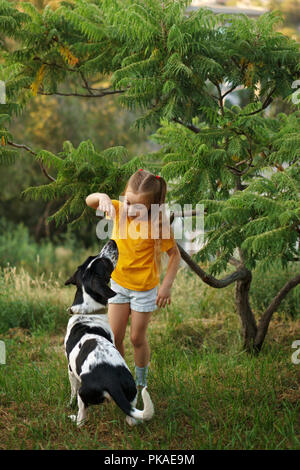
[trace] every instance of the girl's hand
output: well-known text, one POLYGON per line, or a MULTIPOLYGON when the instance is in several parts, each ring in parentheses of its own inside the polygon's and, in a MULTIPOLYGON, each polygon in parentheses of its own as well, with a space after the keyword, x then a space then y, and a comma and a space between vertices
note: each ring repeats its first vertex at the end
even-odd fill
POLYGON ((99 202, 98 206, 96 210, 99 210, 107 213, 108 216, 112 218, 114 214, 114 207, 111 200, 108 195, 104 194, 102 194, 99 198, 99 202))
POLYGON ((159 288, 156 300, 156 305, 157 303, 158 307, 164 307, 168 304, 169 306, 171 302, 171 289, 172 288, 161 285, 161 287, 159 288))
POLYGON ((89 195, 88 195, 86 199, 86 204, 94 209, 106 212, 110 217, 113 217, 114 213, 114 207, 110 198, 107 194, 103 193, 93 193, 89 195))
POLYGON ((180 263, 181 257, 179 250, 175 243, 174 246, 167 251, 169 257, 169 261, 166 274, 160 287, 158 293, 156 300, 156 304, 160 307, 164 307, 168 304, 169 306, 171 302, 171 288, 177 272, 180 263))

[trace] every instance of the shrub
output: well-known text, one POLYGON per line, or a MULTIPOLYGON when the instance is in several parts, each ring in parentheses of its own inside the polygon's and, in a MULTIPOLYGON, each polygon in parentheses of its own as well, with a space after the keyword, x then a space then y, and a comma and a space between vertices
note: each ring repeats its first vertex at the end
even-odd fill
POLYGON ((19 268, 23 267, 27 272, 33 276, 44 274, 49 277, 53 273, 63 280, 71 275, 78 265, 82 263, 85 258, 92 254, 96 254, 100 249, 95 242, 95 246, 87 250, 75 240, 72 232, 67 232, 63 243, 54 243, 50 240, 43 240, 38 244, 29 234, 28 228, 23 223, 15 224, 0 217, 0 267, 15 266, 19 268))
POLYGON ((70 304, 74 293, 67 289, 61 289, 60 283, 51 275, 46 281, 43 274, 33 278, 22 268, 17 271, 17 267, 8 267, 0 269, 0 333, 4 333, 10 329, 19 327, 33 331, 37 331, 42 330, 50 332, 55 332, 65 327, 68 319, 68 314, 66 309, 70 304))

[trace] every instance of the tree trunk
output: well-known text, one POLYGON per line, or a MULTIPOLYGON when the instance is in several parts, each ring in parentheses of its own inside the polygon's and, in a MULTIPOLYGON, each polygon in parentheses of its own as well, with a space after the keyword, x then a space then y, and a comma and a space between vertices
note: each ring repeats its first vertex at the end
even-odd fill
POLYGON ((239 249, 240 260, 230 257, 230 263, 236 266, 237 270, 229 275, 222 279, 217 279, 213 276, 205 272, 188 254, 178 243, 177 245, 182 258, 195 273, 207 284, 215 288, 222 288, 226 287, 234 282, 236 283, 235 294, 235 298, 236 308, 241 320, 244 343, 244 349, 249 352, 253 352, 258 353, 261 349, 273 314, 278 308, 281 302, 292 289, 300 283, 300 273, 287 282, 277 294, 261 317, 257 326, 255 318, 250 306, 249 298, 249 294, 252 278, 252 274, 250 270, 245 267, 243 254, 241 249, 239 249))
POLYGON ((254 315, 251 309, 249 301, 249 292, 252 279, 251 271, 247 270, 247 277, 244 279, 236 281, 235 298, 236 308, 241 320, 244 342, 244 347, 248 352, 253 351, 254 344, 257 331, 257 327, 254 315))

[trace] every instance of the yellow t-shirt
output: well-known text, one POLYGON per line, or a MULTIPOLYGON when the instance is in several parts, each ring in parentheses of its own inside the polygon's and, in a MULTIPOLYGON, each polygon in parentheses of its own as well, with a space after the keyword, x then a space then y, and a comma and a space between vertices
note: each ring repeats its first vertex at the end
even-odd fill
MULTIPOLYGON (((116 267, 112 273, 111 278, 120 285, 126 288, 139 291, 144 291, 152 289, 159 284, 159 275, 154 256, 154 246, 155 240, 149 236, 150 223, 141 221, 136 224, 136 232, 143 235, 138 238, 133 238, 129 235, 134 232, 134 226, 130 229, 129 225, 136 222, 134 220, 128 219, 127 215, 124 217, 125 223, 120 225, 120 214, 122 214, 122 207, 123 203, 117 200, 111 200, 115 209, 115 215, 112 235, 111 238, 115 240, 117 244, 119 252, 119 257, 116 267)), ((167 251, 175 245, 175 239, 171 237, 161 239, 160 251, 167 251)))

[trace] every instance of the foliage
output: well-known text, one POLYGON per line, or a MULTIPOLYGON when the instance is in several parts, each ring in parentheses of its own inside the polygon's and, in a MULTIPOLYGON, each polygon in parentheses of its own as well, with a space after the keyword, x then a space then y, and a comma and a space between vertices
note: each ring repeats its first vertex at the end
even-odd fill
POLYGON ((117 181, 119 187, 124 185, 129 176, 141 166, 141 160, 137 157, 127 162, 127 150, 123 147, 114 147, 106 149, 101 152, 97 152, 94 148, 93 143, 89 140, 81 142, 77 149, 73 147, 72 143, 68 141, 64 142, 63 151, 56 155, 46 150, 41 150, 36 156, 37 159, 41 159, 46 165, 54 168, 57 172, 56 180, 52 183, 36 187, 27 188, 24 192, 25 197, 36 199, 50 200, 64 196, 67 198, 63 206, 54 214, 47 219, 51 221, 53 218, 58 224, 66 220, 72 224, 86 223, 86 216, 91 217, 95 213, 85 205, 85 198, 89 193, 99 191, 109 193, 113 197, 118 197, 115 191, 117 181))
POLYGON ((207 242, 204 248, 198 253, 198 259, 202 261, 210 260, 210 256, 220 252, 216 262, 211 265, 211 273, 218 273, 226 268, 229 258, 234 255, 237 247, 242 247, 248 268, 254 268, 258 262, 261 269, 266 269, 276 260, 281 262, 283 267, 298 256, 298 245, 300 213, 299 195, 300 191, 300 176, 299 159, 300 141, 299 136, 300 116, 297 112, 288 116, 281 114, 275 119, 267 119, 257 115, 240 118, 240 110, 236 106, 227 112, 232 124, 229 128, 223 129, 202 124, 200 133, 195 133, 179 125, 165 122, 153 137, 163 148, 158 152, 164 163, 161 173, 168 179, 176 178, 178 182, 169 193, 170 199, 179 203, 203 203, 207 212, 205 223, 207 242), (238 175, 229 171, 242 162, 246 162, 238 167, 250 166, 242 176, 239 189, 232 192, 238 175), (226 147, 221 149, 221 142, 227 140, 226 147))
POLYGON ((69 230, 64 236, 62 241, 54 243, 49 240, 44 240, 39 243, 35 242, 29 234, 28 228, 22 223, 16 224, 1 217, 0 220, 0 267, 4 268, 11 267, 15 267, 18 271, 23 268, 30 276, 38 276, 42 274, 48 278, 53 275, 62 282, 71 274, 82 261, 84 257, 89 255, 93 248, 95 255, 99 250, 99 244, 95 244, 87 250, 75 238, 74 234, 69 230))
MULTIPOLYGON (((209 272, 219 275, 231 263, 238 267, 239 289, 243 283, 248 288, 253 267, 263 272, 272 267, 275 259, 284 267, 298 260, 300 225, 299 196, 299 113, 293 86, 300 76, 299 43, 277 31, 283 16, 277 12, 266 13, 255 20, 243 15, 216 15, 204 8, 186 15, 190 1, 178 0, 89 0, 65 1, 53 10, 48 6, 40 11, 26 1, 17 6, 0 0, 0 20, 5 35, 14 39, 18 45, 13 52, 2 51, 1 77, 5 76, 8 102, 0 107, 2 158, 9 158, 8 151, 11 135, 6 124, 12 114, 22 112, 28 102, 37 94, 57 94, 97 99, 109 93, 118 95, 120 104, 129 110, 142 112, 133 125, 139 130, 152 125, 156 130, 152 138, 162 147, 158 151, 130 159, 123 145, 98 151, 89 138, 75 147, 68 141, 64 142, 63 150, 56 154, 45 149, 35 152, 36 159, 56 173, 50 184, 26 189, 25 196, 47 200, 64 198, 63 205, 49 218, 57 222, 82 223, 89 219, 91 211, 84 203, 88 192, 101 191, 117 198, 130 174, 141 166, 158 171, 170 182, 170 201, 182 203, 204 203, 206 211, 207 242, 197 257, 203 262, 216 256, 209 272), (278 98, 289 105, 289 114, 269 115, 270 104, 278 98), (105 76, 111 80, 111 87, 103 89, 90 85, 105 76), (233 101, 242 88, 245 98, 238 107, 233 101), (63 89, 67 81, 73 93, 63 89)), ((248 301, 244 301, 245 310, 240 315, 252 319, 251 336, 257 329, 248 301)), ((262 320, 264 331, 274 311, 274 305, 262 320)), ((260 329, 259 348, 264 337, 260 329)), ((298 276, 292 281, 298 283, 298 276)))
MULTIPOLYGON (((120 103, 130 109, 144 109, 144 113, 135 123, 138 129, 147 125, 161 125, 159 143, 168 142, 169 147, 178 146, 175 152, 161 152, 156 156, 164 158, 163 174, 168 178, 177 178, 178 182, 174 195, 181 194, 186 202, 196 202, 203 198, 231 201, 227 204, 243 206, 255 185, 250 186, 244 194, 235 194, 232 203, 229 196, 240 172, 249 180, 260 173, 264 166, 282 165, 285 144, 297 151, 297 147, 293 145, 298 116, 284 125, 277 144, 281 148, 276 154, 273 139, 283 121, 262 117, 260 112, 275 96, 286 97, 292 94, 291 83, 299 71, 299 48, 295 42, 274 30, 281 18, 277 13, 263 14, 257 21, 243 16, 215 15, 203 8, 189 15, 183 15, 188 2, 126 1, 92 1, 62 2, 58 8, 52 9, 48 6, 39 12, 31 3, 23 2, 19 9, 2 0, 0 4, 0 13, 5 34, 14 38, 21 45, 12 53, 3 51, 1 73, 5 76, 8 102, 3 108, 8 115, 21 109, 37 92, 55 94, 66 79, 73 85, 93 77, 112 74, 112 88, 126 91, 119 96, 120 103), (230 83, 231 92, 241 85, 250 91, 251 103, 243 108, 226 106, 223 83, 230 83), (194 135, 187 129, 171 123, 182 119, 185 125, 199 125, 200 132, 194 135), (284 143, 287 125, 289 130, 289 143, 284 143), (261 157, 262 152, 267 152, 267 158, 261 157)), ((26 195, 47 200, 64 194, 69 197, 54 217, 57 222, 83 219, 89 212, 84 203, 84 197, 92 190, 106 191, 113 195, 119 193, 127 176, 142 164, 136 158, 124 166, 120 162, 126 153, 126 149, 118 148, 97 152, 89 140, 74 148, 66 141, 62 151, 57 156, 43 149, 35 156, 57 171, 57 181, 37 188, 27 189, 26 195)), ((246 241, 240 236, 238 244, 234 234, 240 229, 238 224, 229 234, 221 230, 223 238, 216 242, 222 247, 227 243, 227 248, 216 270, 223 268, 234 247, 246 241)), ((252 211, 240 210, 240 224, 264 215, 258 201, 252 211)), ((297 161, 284 175, 274 176, 272 180, 286 181, 298 172, 297 161)), ((5 146, 1 150, 2 159, 13 158, 14 152, 5 146)), ((294 215, 293 223, 298 222, 297 199, 290 209, 294 215)), ((238 210, 235 206, 232 210, 225 203, 228 221, 238 210)), ((12 135, 3 129, 0 134, 6 143, 12 135)), ((269 229, 278 228, 278 221, 266 224, 269 229)), ((213 213, 207 219, 208 228, 216 218, 213 213)), ((253 243, 243 245, 250 253, 253 243)), ((289 165, 293 158, 291 153, 287 158, 289 165)), ((8 117, 4 115, 2 119, 3 124, 8 117)))
POLYGON ((63 327, 67 320, 67 316, 66 307, 57 299, 57 295, 60 285, 56 278, 51 276, 45 279, 44 274, 33 277, 23 268, 17 270, 16 267, 8 266, 4 268, 0 267, 0 286, 2 294, 0 297, 0 333, 2 334, 13 328, 23 328, 32 332, 46 331, 49 334, 54 332, 63 327))

